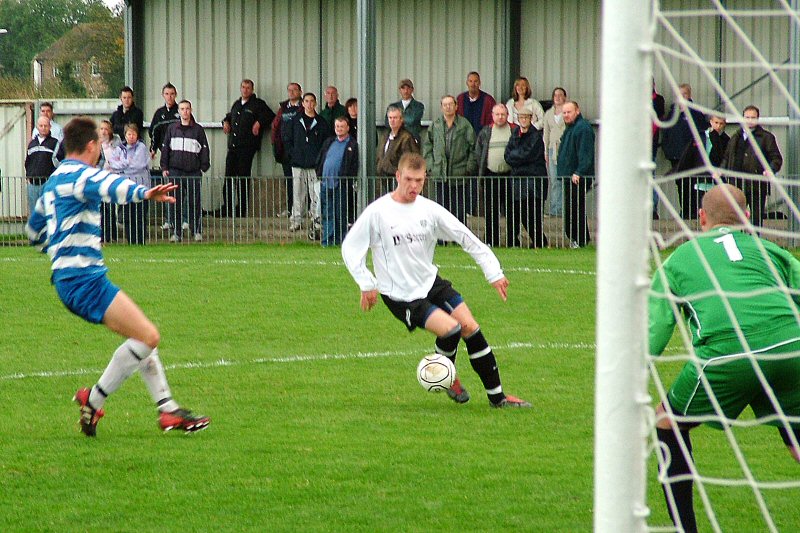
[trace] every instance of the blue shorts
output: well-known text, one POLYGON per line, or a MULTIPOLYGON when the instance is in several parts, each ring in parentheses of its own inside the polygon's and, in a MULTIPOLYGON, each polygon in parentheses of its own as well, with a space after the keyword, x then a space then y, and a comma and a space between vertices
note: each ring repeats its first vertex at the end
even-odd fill
POLYGON ((111 283, 103 272, 102 274, 79 277, 54 282, 55 287, 61 301, 71 312, 88 321, 97 324, 102 323, 105 313, 120 289, 111 283))

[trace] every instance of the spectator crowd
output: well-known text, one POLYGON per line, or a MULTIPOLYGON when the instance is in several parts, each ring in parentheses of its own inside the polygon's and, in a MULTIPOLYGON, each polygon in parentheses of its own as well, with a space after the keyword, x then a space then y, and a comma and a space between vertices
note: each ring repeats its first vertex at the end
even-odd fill
MULTIPOLYGON (((424 193, 447 209, 461 222, 483 216, 485 241, 491 246, 521 246, 524 227, 530 248, 547 247, 544 218, 562 216, 567 245, 576 249, 590 243, 585 198, 594 185, 595 134, 576 101, 568 99, 566 88, 553 88, 550 101, 537 101, 528 78, 517 77, 504 104, 482 89, 480 73, 472 71, 466 75, 466 91, 440 97, 438 111, 427 128, 422 127, 425 105, 414 98, 414 82, 407 78, 398 82, 399 100, 386 106, 384 135, 377 142, 375 198, 392 190, 399 159, 406 153, 423 154, 430 182, 424 193)), ((238 97, 220 123, 228 142, 221 207, 206 214, 219 217, 247 218, 256 201, 252 184, 252 164, 265 136, 269 135, 275 160, 282 167, 286 192, 285 207, 278 216, 288 217, 290 231, 305 231, 324 246, 339 245, 356 216, 359 165, 358 126, 358 101, 352 97, 342 104, 336 86, 326 86, 321 107, 314 92, 305 92, 297 81, 287 84, 287 98, 277 105, 276 112, 256 94, 253 80, 243 79, 238 97)), ((177 87, 167 82, 162 89, 164 105, 155 110, 149 125, 149 146, 143 142, 144 113, 136 104, 133 89, 125 86, 120 92, 120 106, 98 127, 103 150, 98 166, 121 174, 145 186, 159 180, 179 183, 174 204, 168 204, 162 228, 175 243, 188 231, 197 242, 203 240, 200 176, 210 168, 210 149, 204 129, 194 118, 191 101, 177 99, 177 87)), ((680 85, 681 98, 668 109, 653 83, 653 159, 661 146, 672 173, 681 173, 676 181, 680 213, 685 220, 695 218, 702 196, 715 180, 708 166, 719 168, 727 180, 745 190, 754 225, 761 225, 769 184, 763 177, 780 171, 782 158, 774 136, 758 124, 760 112, 754 105, 744 109, 745 122, 731 139, 726 132, 724 115, 705 116, 693 107, 689 84, 680 85), (690 120, 701 136, 699 143, 693 134, 690 120), (757 155, 756 146, 764 153, 765 161, 757 155)), ((61 127, 54 121, 52 104, 43 102, 25 161, 29 204, 33 206, 44 182, 64 155, 60 147, 61 127)), ((108 204, 101 211, 104 243, 118 240, 118 214, 125 239, 132 244, 145 244, 149 217, 144 203, 117 213, 117 206, 108 204)), ((658 219, 658 196, 654 190, 653 218, 658 219)))

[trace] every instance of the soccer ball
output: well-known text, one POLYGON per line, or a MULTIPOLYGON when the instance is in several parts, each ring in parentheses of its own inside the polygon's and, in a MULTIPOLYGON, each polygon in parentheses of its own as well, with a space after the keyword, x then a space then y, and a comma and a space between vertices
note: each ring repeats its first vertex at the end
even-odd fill
POLYGON ((417 367, 417 378, 421 386, 426 390, 430 392, 438 392, 446 390, 450 388, 456 379, 456 370, 451 360, 442 355, 436 354, 424 356, 417 367))

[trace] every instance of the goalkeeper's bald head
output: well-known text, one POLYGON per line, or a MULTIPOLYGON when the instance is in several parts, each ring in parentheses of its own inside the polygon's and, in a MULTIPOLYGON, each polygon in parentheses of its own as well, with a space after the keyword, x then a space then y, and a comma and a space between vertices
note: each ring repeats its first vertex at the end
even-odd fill
POLYGON ((702 201, 702 207, 699 212, 701 227, 705 231, 718 226, 728 226, 744 224, 750 214, 747 208, 747 200, 742 190, 730 184, 723 184, 714 187, 705 194, 702 201))

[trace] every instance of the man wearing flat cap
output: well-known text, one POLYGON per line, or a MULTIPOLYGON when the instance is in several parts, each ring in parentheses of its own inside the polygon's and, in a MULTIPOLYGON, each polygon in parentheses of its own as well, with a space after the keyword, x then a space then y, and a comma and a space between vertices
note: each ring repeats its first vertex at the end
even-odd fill
MULTIPOLYGON (((419 142, 421 139, 421 122, 425 109, 425 105, 413 98, 414 88, 412 80, 408 79, 402 79, 399 85, 399 92, 401 96, 401 100, 390 105, 389 107, 393 106, 403 110, 403 120, 405 127, 414 137, 419 142)), ((388 128, 388 115, 384 120, 388 128)))

